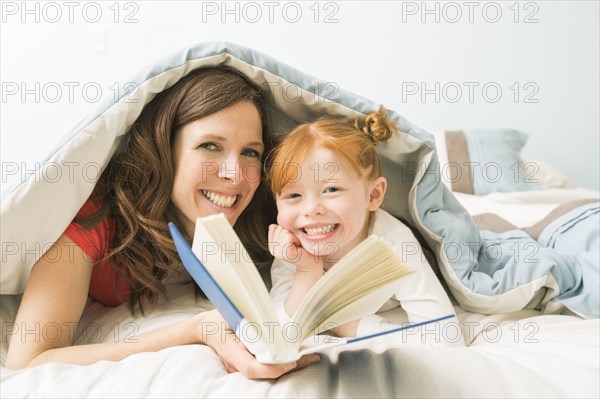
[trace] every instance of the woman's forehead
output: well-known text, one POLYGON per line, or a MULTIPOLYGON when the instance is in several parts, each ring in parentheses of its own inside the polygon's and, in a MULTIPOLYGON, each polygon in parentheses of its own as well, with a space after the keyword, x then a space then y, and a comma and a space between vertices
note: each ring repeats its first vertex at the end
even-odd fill
POLYGON ((245 102, 236 104, 209 115, 186 124, 180 128, 184 141, 195 140, 210 140, 230 144, 239 144, 263 147, 262 132, 262 125, 260 116, 254 104, 245 102))

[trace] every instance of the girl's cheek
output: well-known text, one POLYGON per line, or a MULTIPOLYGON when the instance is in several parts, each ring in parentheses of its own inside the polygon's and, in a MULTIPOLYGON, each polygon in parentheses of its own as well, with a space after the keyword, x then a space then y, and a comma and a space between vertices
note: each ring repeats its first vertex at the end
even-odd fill
POLYGON ((292 224, 292 220, 293 216, 290 214, 290 210, 289 207, 278 204, 278 209, 277 224, 281 226, 286 229, 290 228, 292 224))

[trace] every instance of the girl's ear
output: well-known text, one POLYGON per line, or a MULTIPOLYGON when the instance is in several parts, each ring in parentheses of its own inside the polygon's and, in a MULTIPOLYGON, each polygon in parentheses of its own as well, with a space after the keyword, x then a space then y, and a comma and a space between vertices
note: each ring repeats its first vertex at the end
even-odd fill
POLYGON ((387 187, 387 180, 382 176, 376 179, 371 183, 369 185, 369 202, 368 207, 369 211, 374 211, 378 209, 382 202, 384 198, 387 187))

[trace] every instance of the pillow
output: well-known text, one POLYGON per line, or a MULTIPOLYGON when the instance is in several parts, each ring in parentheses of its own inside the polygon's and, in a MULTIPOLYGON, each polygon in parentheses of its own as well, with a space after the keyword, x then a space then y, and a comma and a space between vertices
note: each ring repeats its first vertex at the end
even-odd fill
POLYGON ((573 181, 558 169, 540 160, 526 160, 524 164, 534 164, 537 168, 536 178, 539 182, 539 185, 544 189, 551 189, 555 188, 564 189, 570 189, 578 187, 573 181))
POLYGON ((520 157, 521 151, 527 140, 527 135, 519 131, 506 129, 474 129, 472 130, 442 131, 433 131, 440 164, 441 179, 451 191, 477 195, 484 195, 495 192, 503 192, 524 191, 540 189, 537 173, 539 169, 535 163, 529 163, 522 162, 520 157))

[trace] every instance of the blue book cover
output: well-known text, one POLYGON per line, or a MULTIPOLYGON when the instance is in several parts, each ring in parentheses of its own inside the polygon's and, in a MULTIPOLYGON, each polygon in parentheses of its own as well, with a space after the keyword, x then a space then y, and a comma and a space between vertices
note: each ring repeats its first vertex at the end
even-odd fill
POLYGON ((232 330, 235 331, 237 326, 239 326, 243 318, 242 315, 235 305, 223 291, 193 252, 191 248, 177 227, 172 222, 168 224, 177 250, 184 266, 196 283, 215 307, 221 314, 232 330))

